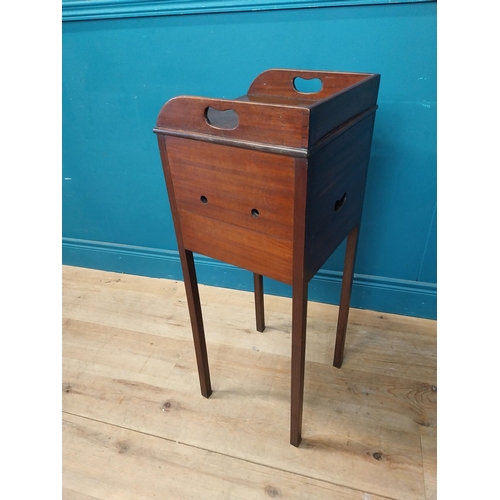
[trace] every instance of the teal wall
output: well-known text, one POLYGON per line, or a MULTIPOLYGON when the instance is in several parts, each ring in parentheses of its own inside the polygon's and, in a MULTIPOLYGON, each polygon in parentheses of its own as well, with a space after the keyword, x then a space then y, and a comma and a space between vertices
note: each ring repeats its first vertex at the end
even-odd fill
MULTIPOLYGON (((141 275, 181 279, 181 273, 172 221, 155 136, 152 132, 160 107, 170 98, 182 94, 232 98, 243 95, 256 74, 273 67, 381 73, 381 82, 352 299, 352 306, 428 318, 436 318, 436 2, 419 2, 372 5, 190 14, 116 18, 72 20, 63 22, 63 263, 141 275)), ((310 284, 310 299, 338 304, 345 244, 341 245, 310 284)), ((197 259, 200 283, 251 290, 252 280, 250 273, 201 257, 197 259)), ((268 280, 265 287, 267 292, 290 296, 290 287, 268 280)))

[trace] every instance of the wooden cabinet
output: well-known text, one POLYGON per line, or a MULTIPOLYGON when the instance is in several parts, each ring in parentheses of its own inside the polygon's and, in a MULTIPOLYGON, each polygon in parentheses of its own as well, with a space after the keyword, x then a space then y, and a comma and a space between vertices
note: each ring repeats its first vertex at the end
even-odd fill
POLYGON ((193 251, 254 272, 257 330, 264 331, 262 275, 292 285, 291 427, 290 442, 297 447, 300 443, 303 393, 308 283, 342 241, 348 237, 334 358, 334 365, 340 368, 342 361, 356 251, 372 137, 380 76, 375 74, 274 69, 260 74, 251 85, 246 95, 233 100, 183 96, 171 99, 162 107, 155 127, 172 211, 185 283, 196 351, 202 394, 209 398, 211 387, 203 324, 193 257, 193 251), (314 92, 297 91, 297 78, 303 83, 316 78, 321 88, 314 92))

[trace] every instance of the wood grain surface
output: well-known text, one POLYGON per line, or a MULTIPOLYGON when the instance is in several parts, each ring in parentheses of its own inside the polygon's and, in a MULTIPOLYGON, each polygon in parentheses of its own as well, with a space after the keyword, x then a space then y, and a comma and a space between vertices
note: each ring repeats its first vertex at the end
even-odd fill
POLYGON ((291 300, 266 295, 266 329, 261 333, 255 330, 254 293, 200 286, 213 393, 209 400, 200 395, 192 335, 183 283, 72 267, 63 267, 63 499, 179 498, 250 499, 255 498, 436 499, 436 322, 351 308, 342 370, 331 367, 337 306, 309 302, 302 437, 298 449, 289 445, 291 300))
MULTIPOLYGON (((211 395, 209 367, 192 251, 285 283, 292 286, 292 358, 290 444, 300 446, 302 428, 308 282, 346 236, 360 225, 380 76, 375 74, 273 69, 261 73, 252 83, 246 95, 234 100, 181 96, 169 100, 160 111, 155 128, 173 217, 191 319, 202 394, 207 398, 211 395), (316 87, 306 86, 315 79, 316 87)), ((346 255, 346 265, 351 271, 343 281, 334 367, 341 368, 356 251, 346 255)), ((262 307, 257 296, 256 313, 262 307)))

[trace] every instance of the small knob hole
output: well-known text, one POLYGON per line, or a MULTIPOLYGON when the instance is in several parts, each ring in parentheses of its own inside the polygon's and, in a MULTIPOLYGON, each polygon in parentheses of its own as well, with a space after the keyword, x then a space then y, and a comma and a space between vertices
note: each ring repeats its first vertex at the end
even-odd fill
POLYGON ((202 195, 200 198, 200 200, 203 204, 207 204, 208 202, 208 200, 206 196, 202 195))
POLYGON ((260 215, 258 210, 254 208, 251 211, 251 215, 256 218, 260 215))

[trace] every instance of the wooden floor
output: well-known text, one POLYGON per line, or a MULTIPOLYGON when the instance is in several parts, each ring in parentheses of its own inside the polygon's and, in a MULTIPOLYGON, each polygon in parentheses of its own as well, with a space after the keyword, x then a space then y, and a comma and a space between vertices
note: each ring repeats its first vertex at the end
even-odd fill
POLYGON ((121 499, 264 499, 268 498, 307 499, 436 499, 436 322, 351 308, 343 367, 339 370, 332 366, 337 307, 309 302, 302 443, 298 449, 289 444, 291 299, 265 296, 266 330, 256 333, 252 293, 200 286, 214 394, 208 399, 201 397, 183 283, 70 267, 63 267, 63 496, 64 500, 121 499))

